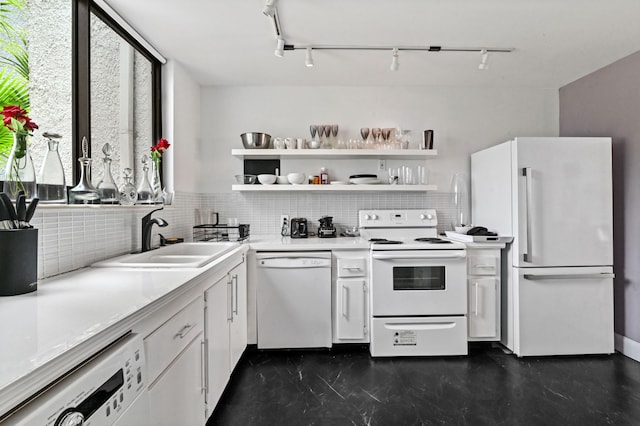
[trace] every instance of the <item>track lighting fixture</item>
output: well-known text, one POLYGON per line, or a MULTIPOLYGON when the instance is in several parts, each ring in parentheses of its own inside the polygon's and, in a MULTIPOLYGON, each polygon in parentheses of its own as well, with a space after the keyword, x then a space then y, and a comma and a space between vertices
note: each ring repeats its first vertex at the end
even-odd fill
POLYGON ((487 62, 488 60, 488 54, 489 56, 487 49, 482 49, 481 52, 481 61, 478 67, 481 70, 485 70, 489 67, 487 62))
POLYGON ((393 50, 392 57, 392 61, 390 66, 390 70, 393 71, 397 71, 399 67, 399 60, 398 62, 399 53, 398 48, 394 48, 393 50))
POLYGON ((307 67, 313 67, 314 65, 314 63, 312 55, 312 49, 311 47, 307 47, 306 49, 306 53, 305 64, 307 67))
POLYGON ((277 46, 275 52, 275 56, 282 58, 284 55, 285 42, 283 38, 279 37, 277 40, 277 46))
POLYGON ((274 6, 276 0, 266 0, 266 3, 263 9, 263 14, 269 17, 273 17, 276 11, 275 6, 275 4, 274 6))

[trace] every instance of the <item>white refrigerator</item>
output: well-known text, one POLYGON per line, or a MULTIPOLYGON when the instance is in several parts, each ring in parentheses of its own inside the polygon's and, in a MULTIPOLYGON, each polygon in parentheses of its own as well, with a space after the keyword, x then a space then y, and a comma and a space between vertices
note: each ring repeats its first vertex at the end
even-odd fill
POLYGON ((472 220, 474 225, 484 226, 503 235, 511 235, 515 238, 503 256, 502 319, 502 344, 519 356, 587 354, 614 353, 612 183, 611 138, 519 137, 471 155, 472 220))

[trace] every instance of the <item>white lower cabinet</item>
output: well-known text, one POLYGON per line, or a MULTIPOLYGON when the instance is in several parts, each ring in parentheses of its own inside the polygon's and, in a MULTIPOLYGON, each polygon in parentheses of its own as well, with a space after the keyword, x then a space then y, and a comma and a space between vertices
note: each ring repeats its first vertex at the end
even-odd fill
POLYGON ((204 297, 200 296, 169 318, 144 339, 149 381, 150 424, 173 426, 178 424, 186 426, 202 426, 206 420, 205 414, 204 369, 204 329, 202 315, 204 304, 204 297))
POLYGON ((468 341, 499 341, 501 336, 500 329, 500 287, 501 283, 500 276, 500 261, 501 249, 492 247, 472 248, 470 243, 467 248, 468 296, 468 341))
POLYGON ((205 404, 203 368, 203 333, 201 332, 194 339, 154 384, 149 387, 150 409, 150 424, 158 426, 173 426, 177 425, 186 426, 202 426, 206 421, 203 408, 205 404))
POLYGON ((205 332, 207 344, 207 377, 206 416, 211 415, 227 384, 234 368, 247 346, 247 301, 246 264, 243 257, 243 262, 205 291, 205 332))
POLYGON ((368 316, 368 251, 333 251, 333 266, 332 281, 333 301, 332 305, 333 317, 333 343, 369 343, 368 316))

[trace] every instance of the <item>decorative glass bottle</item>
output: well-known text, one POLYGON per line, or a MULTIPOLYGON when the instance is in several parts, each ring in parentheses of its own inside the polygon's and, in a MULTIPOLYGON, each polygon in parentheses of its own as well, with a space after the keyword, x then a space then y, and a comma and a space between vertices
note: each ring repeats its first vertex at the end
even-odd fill
POLYGON ((64 170, 58 149, 59 143, 58 139, 62 137, 61 135, 52 133, 45 132, 43 136, 48 139, 48 146, 37 181, 37 193, 41 203, 54 203, 67 204, 67 192, 65 175, 64 170))
POLYGON ((143 170, 142 177, 137 189, 137 204, 155 204, 155 197, 153 189, 149 181, 148 174, 149 169, 148 165, 149 159, 145 154, 142 158, 143 170))
POLYGON ((120 204, 130 206, 136 204, 137 198, 137 191, 135 186, 132 181, 132 171, 130 168, 126 168, 123 170, 124 178, 124 184, 120 189, 119 196, 120 204))
POLYGON ((81 166, 81 175, 79 183, 74 187, 69 190, 69 204, 100 204, 100 196, 99 192, 92 184, 90 180, 90 169, 92 160, 88 156, 88 142, 85 136, 82 140, 82 150, 83 156, 78 159, 81 166))
POLYGON ((19 191, 24 191, 27 200, 32 199, 36 194, 36 176, 34 166, 28 148, 28 133, 24 133, 14 132, 14 143, 6 163, 5 176, 5 180, 3 190, 11 199, 15 199, 19 191))
POLYGON ((119 193, 118 188, 114 181, 111 171, 111 163, 112 161, 110 157, 113 151, 111 146, 109 143, 105 143, 102 149, 104 155, 103 160, 103 176, 101 181, 97 185, 97 189, 99 190, 101 198, 101 204, 118 204, 119 200, 119 193))
POLYGON ((453 176, 451 185, 452 201, 455 212, 454 218, 451 225, 454 230, 458 231, 462 228, 470 226, 471 222, 470 217, 470 210, 469 193, 467 187, 467 176, 463 173, 457 173, 453 176))

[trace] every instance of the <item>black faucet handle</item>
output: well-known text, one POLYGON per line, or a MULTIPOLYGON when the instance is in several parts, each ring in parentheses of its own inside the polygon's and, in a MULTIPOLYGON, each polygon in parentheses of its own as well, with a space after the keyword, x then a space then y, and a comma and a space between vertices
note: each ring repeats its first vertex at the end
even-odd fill
POLYGON ((155 209, 150 212, 142 218, 142 222, 150 220, 153 213, 164 209, 162 208, 164 207, 160 207, 160 208, 155 209))
POLYGON ((165 246, 167 242, 167 239, 160 233, 158 233, 158 234, 160 238, 160 246, 165 246))

